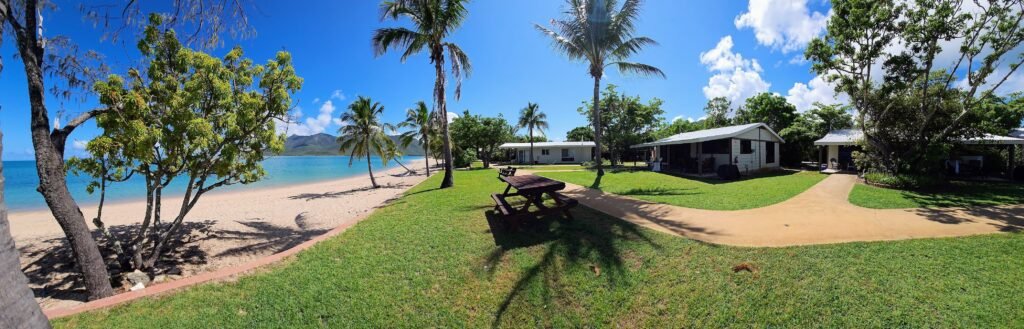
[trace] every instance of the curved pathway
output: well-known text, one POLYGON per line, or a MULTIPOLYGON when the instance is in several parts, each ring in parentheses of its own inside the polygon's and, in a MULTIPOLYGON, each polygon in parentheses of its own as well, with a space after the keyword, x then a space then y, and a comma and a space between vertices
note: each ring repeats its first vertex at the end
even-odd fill
POLYGON ((1024 230, 1024 204, 992 207, 942 209, 868 209, 848 203, 848 196, 858 179, 855 175, 834 174, 793 198, 767 207, 735 211, 703 210, 649 202, 599 191, 568 183, 564 194, 575 198, 588 207, 645 227, 710 243, 740 246, 768 246, 772 247, 864 241, 879 241, 917 238, 962 236, 1024 230))

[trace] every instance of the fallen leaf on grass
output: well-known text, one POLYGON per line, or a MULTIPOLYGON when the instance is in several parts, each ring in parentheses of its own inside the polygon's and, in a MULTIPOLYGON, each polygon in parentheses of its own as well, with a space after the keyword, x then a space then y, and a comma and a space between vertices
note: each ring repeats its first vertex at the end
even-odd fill
POLYGON ((600 276, 601 274, 601 269, 596 265, 591 265, 591 270, 597 275, 595 276, 600 276))
POLYGON ((741 271, 746 271, 752 273, 753 273, 757 270, 755 266, 754 265, 747 262, 744 262, 732 267, 733 273, 737 273, 741 271))

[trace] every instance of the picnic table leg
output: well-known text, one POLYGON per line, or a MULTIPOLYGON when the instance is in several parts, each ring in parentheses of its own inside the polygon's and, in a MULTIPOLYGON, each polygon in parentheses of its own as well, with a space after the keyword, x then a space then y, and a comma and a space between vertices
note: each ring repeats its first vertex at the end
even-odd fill
MULTIPOLYGON (((547 193, 549 194, 549 196, 554 200, 556 204, 560 207, 564 206, 564 203, 557 197, 556 192, 552 191, 551 191, 547 193)), ((574 219, 570 212, 570 210, 568 207, 564 207, 562 212, 565 217, 570 220, 574 219)))
POLYGON ((503 193, 503 196, 508 196, 510 190, 512 186, 511 184, 508 184, 506 188, 503 193))

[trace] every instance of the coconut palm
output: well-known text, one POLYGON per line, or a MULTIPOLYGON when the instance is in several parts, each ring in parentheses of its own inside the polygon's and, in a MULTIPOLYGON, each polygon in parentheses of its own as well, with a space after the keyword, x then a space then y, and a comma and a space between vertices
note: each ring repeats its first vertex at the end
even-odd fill
POLYGON ((374 102, 368 98, 361 96, 348 106, 348 110, 341 115, 342 126, 338 131, 339 135, 337 139, 340 144, 340 151, 343 153, 350 152, 349 166, 351 166, 354 159, 366 158, 368 169, 373 189, 378 187, 372 172, 371 155, 376 154, 384 158, 388 147, 393 146, 393 142, 387 135, 387 131, 395 130, 391 125, 380 121, 384 108, 378 102, 374 102))
POLYGON ((390 143, 384 150, 383 154, 381 155, 382 163, 386 166, 389 161, 393 161, 399 165, 406 170, 406 174, 417 174, 417 172, 405 166, 400 160, 404 155, 399 148, 395 143, 390 143))
POLYGON ((534 162, 534 142, 533 133, 535 129, 541 131, 548 128, 548 124, 546 120, 546 114, 539 110, 539 105, 535 103, 528 103, 527 107, 521 108, 518 124, 519 128, 528 128, 528 135, 530 146, 530 163, 534 162))
MULTIPOLYGON (((463 22, 468 14, 464 4, 469 0, 395 0, 382 2, 382 19, 398 20, 401 16, 409 18, 413 25, 412 29, 402 27, 377 29, 372 40, 376 56, 381 56, 389 50, 397 50, 402 52, 401 58, 403 62, 410 56, 425 50, 429 52, 430 63, 434 65, 436 75, 433 95, 435 108, 442 118, 447 118, 445 87, 446 83, 445 62, 447 54, 451 63, 451 72, 456 81, 455 98, 459 99, 461 95, 461 82, 463 74, 468 77, 471 73, 471 65, 468 57, 459 46, 446 40, 463 22)), ((445 173, 440 188, 453 186, 452 161, 452 149, 447 120, 440 120, 440 129, 443 139, 445 173)))
POLYGON ((415 108, 407 109, 406 120, 397 125, 400 128, 408 128, 412 129, 400 135, 400 141, 403 148, 407 147, 414 141, 418 141, 424 150, 425 157, 426 175, 430 176, 429 158, 431 154, 429 149, 430 145, 430 138, 433 128, 430 111, 424 101, 418 101, 415 108))
POLYGON ((637 53, 647 46, 657 44, 654 40, 646 37, 634 37, 635 25, 640 10, 641 0, 626 0, 619 9, 616 0, 567 0, 568 9, 563 20, 552 20, 550 28, 535 24, 536 28, 553 39, 554 48, 565 55, 571 60, 588 62, 589 75, 594 79, 592 120, 594 128, 594 136, 597 152, 597 167, 599 176, 604 174, 600 159, 600 154, 602 149, 599 98, 600 82, 606 67, 615 66, 622 73, 633 73, 645 76, 656 76, 665 77, 664 73, 656 67, 650 65, 627 61, 629 57, 637 53))

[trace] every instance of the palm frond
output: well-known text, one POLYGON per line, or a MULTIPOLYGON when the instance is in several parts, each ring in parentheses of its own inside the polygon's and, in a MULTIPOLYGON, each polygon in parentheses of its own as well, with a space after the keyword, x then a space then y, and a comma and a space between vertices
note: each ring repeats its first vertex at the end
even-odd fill
POLYGON ((646 46, 655 46, 659 44, 652 39, 647 37, 636 37, 625 41, 619 45, 616 49, 612 51, 612 56, 618 59, 624 59, 638 53, 646 46))
POLYGON ((466 53, 457 45, 453 43, 444 43, 445 46, 448 50, 452 68, 452 73, 456 80, 455 98, 458 100, 461 96, 461 88, 463 76, 468 78, 472 72, 472 65, 466 53))
POLYGON ((424 34, 404 28, 382 28, 375 31, 372 41, 375 56, 380 56, 386 53, 390 49, 395 49, 404 48, 401 59, 403 62, 410 56, 423 50, 428 43, 429 38, 424 34))
POLYGON ((621 73, 630 73, 637 74, 643 76, 658 76, 664 78, 667 76, 658 68, 650 65, 645 64, 630 62, 615 62, 608 65, 616 65, 621 73))

